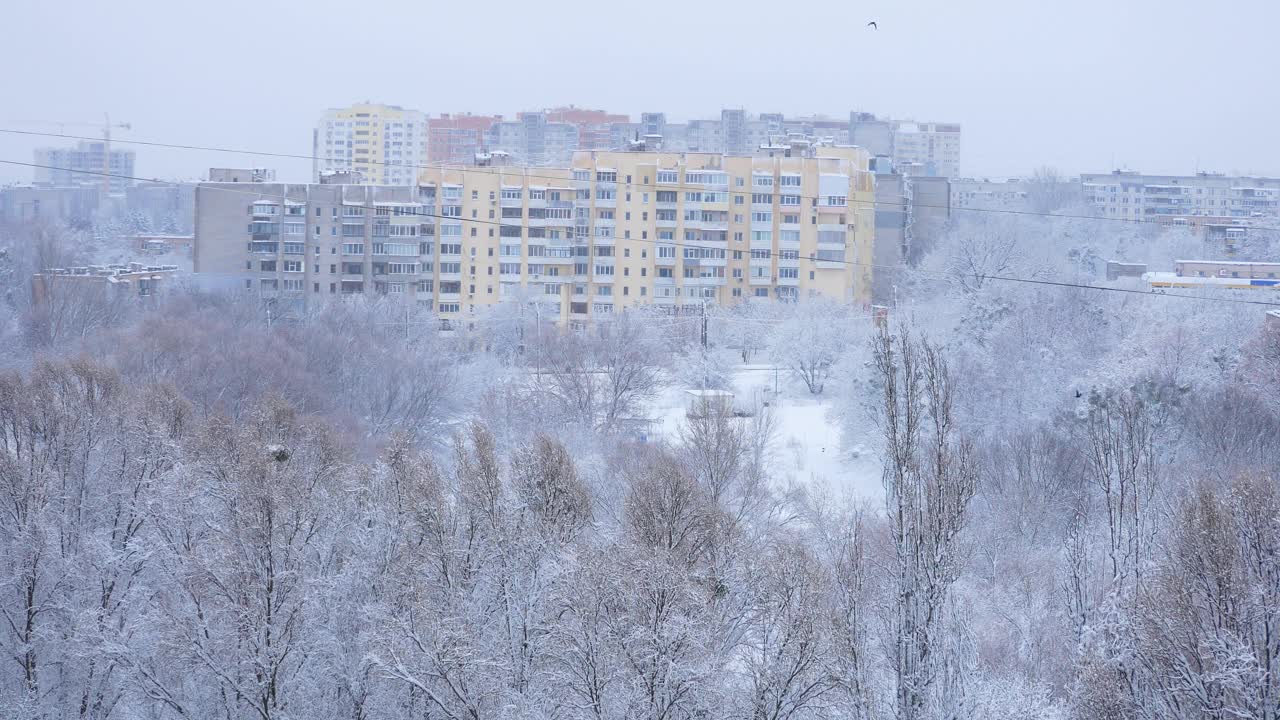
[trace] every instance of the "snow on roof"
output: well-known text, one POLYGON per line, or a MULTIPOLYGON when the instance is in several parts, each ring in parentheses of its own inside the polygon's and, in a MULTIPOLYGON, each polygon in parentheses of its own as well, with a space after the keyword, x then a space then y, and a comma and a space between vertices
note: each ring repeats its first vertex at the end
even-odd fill
POLYGON ((710 398, 731 397, 735 396, 733 392, 724 390, 705 390, 697 389, 695 390, 685 390, 686 393, 693 397, 702 398, 710 398))
POLYGON ((1231 261, 1209 260, 1176 260, 1174 264, 1182 264, 1187 263, 1220 265, 1226 267, 1273 266, 1280 265, 1280 261, 1263 262, 1249 261, 1231 261))
POLYGON ((1170 272, 1149 272, 1142 275, 1143 281, 1149 283, 1191 284, 1209 286, 1223 286, 1238 287, 1243 285, 1248 286, 1254 280, 1258 281, 1255 285, 1262 287, 1275 281, 1271 279, 1206 276, 1207 277, 1189 276, 1183 276, 1170 272))

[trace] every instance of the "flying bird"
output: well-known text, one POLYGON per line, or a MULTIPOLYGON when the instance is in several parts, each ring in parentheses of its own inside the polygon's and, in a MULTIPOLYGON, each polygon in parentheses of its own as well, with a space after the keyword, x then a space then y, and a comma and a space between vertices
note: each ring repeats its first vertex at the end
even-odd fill
POLYGON ((878 30, 878 25, 875 21, 871 21, 867 23, 867 26, 871 27, 877 30, 878 30))

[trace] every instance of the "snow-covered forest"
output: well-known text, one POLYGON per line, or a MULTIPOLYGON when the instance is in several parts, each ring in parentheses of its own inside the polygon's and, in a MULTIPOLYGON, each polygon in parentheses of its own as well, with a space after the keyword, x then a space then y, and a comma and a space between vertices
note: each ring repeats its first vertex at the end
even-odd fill
POLYGON ((1167 264, 1203 250, 1189 232, 1073 218, 961 216, 897 278, 899 298, 884 329, 848 307, 818 302, 741 305, 699 317, 629 311, 605 327, 569 334, 515 302, 476 319, 475 328, 442 335, 431 315, 390 300, 337 302, 300 313, 268 312, 245 297, 181 289, 145 307, 66 288, 33 308, 27 282, 33 269, 74 258, 77 235, 54 227, 0 229, 4 313, 0 349, 0 718, 59 719, 803 720, 1136 719, 1276 720, 1280 703, 1280 334, 1263 331, 1263 307, 1222 301, 1240 294, 1190 298, 1005 281, 1012 277, 1101 285, 1107 258, 1167 264), (874 494, 797 469, 781 419, 790 403, 818 407, 842 439, 835 464, 875 458, 874 494), (745 408, 694 399, 669 433, 654 424, 662 398, 683 390, 728 390, 743 369, 764 366, 779 389, 745 408))

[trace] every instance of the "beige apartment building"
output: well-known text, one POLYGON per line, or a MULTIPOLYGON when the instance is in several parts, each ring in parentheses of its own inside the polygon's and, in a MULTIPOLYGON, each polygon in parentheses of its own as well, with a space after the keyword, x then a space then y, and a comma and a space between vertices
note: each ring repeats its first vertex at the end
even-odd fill
POLYGON ((820 296, 866 305, 870 303, 874 182, 866 150, 822 147, 811 157, 730 157, 717 154, 579 151, 568 168, 454 167, 423 169, 415 187, 262 184, 245 196, 246 184, 202 183, 197 192, 195 271, 228 276, 247 291, 301 301, 353 293, 410 295, 448 321, 465 320, 504 300, 526 302, 545 318, 570 323, 606 318, 630 306, 653 304, 679 311, 700 311, 705 304, 731 304, 749 299, 793 301, 820 296))
POLYGON ((426 164, 428 137, 427 116, 421 112, 396 106, 367 102, 326 110, 313 132, 313 180, 318 181, 324 173, 356 171, 362 184, 411 185, 418 168, 426 164))

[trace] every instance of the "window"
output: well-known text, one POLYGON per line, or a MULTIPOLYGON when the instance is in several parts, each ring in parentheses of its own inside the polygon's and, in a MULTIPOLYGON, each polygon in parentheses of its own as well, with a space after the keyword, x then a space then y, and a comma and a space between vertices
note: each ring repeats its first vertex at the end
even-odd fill
POLYGON ((773 197, 772 194, 766 193, 752 193, 752 204, 760 204, 771 205, 773 201, 773 197))
POLYGON ((616 171, 597 171, 596 176, 596 182, 603 182, 616 183, 617 179, 617 175, 616 171))
POLYGON ((284 271, 287 272, 295 272, 293 273, 303 272, 303 265, 301 261, 286 260, 284 263, 284 271))
POLYGON ((386 264, 386 269, 389 274, 417 274, 418 270, 418 263, 400 263, 392 262, 386 264))
POLYGON ((305 224, 298 222, 288 222, 283 224, 283 235, 305 235, 305 224))
POLYGON ((501 263, 499 266, 499 273, 505 275, 516 275, 520 274, 520 263, 501 263))
MULTIPOLYGON (((656 182, 660 184, 673 184, 678 183, 678 171, 671 171, 661 170, 657 172, 656 182)), ((664 202, 660 198, 658 202, 664 202)))
POLYGON ((753 212, 751 215, 751 219, 753 223, 772 223, 772 212, 753 212))
POLYGON ((260 270, 264 272, 275 272, 277 268, 276 261, 272 260, 264 260, 260 262, 260 270))
POLYGON ((782 174, 779 179, 779 185, 783 187, 801 187, 801 175, 794 175, 782 174))
POLYGON ((657 258, 675 258, 676 254, 676 249, 674 246, 660 245, 657 249, 657 258))
POLYGON ((596 264, 594 267, 595 274, 600 275, 612 276, 615 272, 615 266, 611 264, 596 264))
POLYGON ((364 243, 346 242, 342 243, 342 250, 343 254, 356 255, 364 255, 364 243))
POLYGON ((442 274, 461 274, 461 262, 441 262, 439 265, 439 272, 442 274))
POLYGON ((779 198, 780 205, 785 206, 801 206, 801 197, 797 195, 781 195, 779 198))
POLYGON ((773 187, 773 177, 766 175, 753 175, 753 187, 773 187))
POLYGON ((522 189, 518 187, 512 188, 503 187, 501 191, 501 199, 522 199, 522 189))
POLYGON ((751 231, 751 244, 772 244, 772 231, 751 231))
POLYGON ((798 268, 787 268, 783 267, 778 269, 779 278, 784 279, 798 279, 798 268))
POLYGON ((447 243, 442 243, 440 246, 440 255, 462 255, 462 248, 461 244, 447 243))

